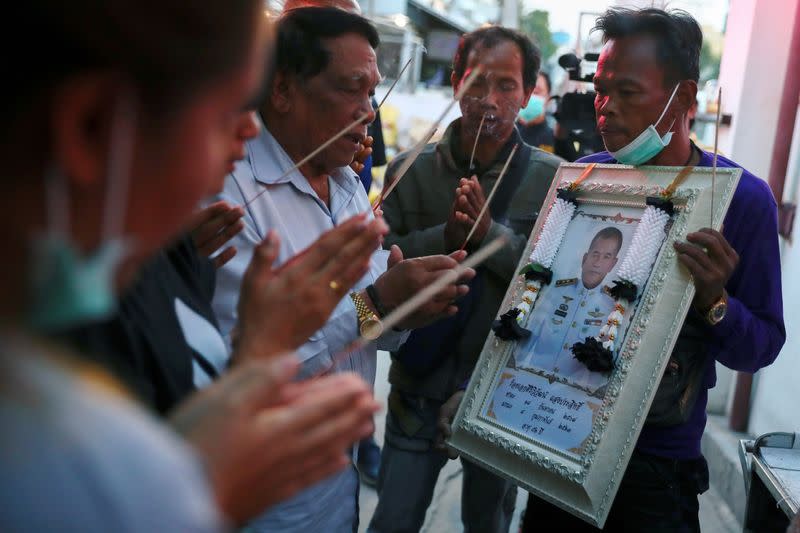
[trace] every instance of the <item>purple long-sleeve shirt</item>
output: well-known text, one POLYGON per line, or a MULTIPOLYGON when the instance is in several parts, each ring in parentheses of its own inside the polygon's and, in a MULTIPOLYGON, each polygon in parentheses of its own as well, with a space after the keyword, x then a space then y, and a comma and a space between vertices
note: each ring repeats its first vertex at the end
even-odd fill
MULTIPOLYGON (((723 320, 709 330, 713 336, 710 349, 713 356, 708 358, 704 382, 689 420, 683 424, 667 427, 652 427, 645 425, 636 444, 638 450, 659 456, 680 459, 698 458, 701 454, 700 443, 705 426, 708 390, 716 384, 715 360, 734 370, 753 373, 774 361, 785 341, 785 330, 783 318, 779 247, 778 241, 776 204, 770 189, 764 181, 744 169, 724 222, 723 234, 739 256, 739 263, 726 287, 729 296, 727 313, 723 320)), ((606 151, 582 158, 579 162, 617 163, 606 151)), ((701 158, 697 166, 712 167, 713 155, 701 150, 701 158)), ((718 168, 742 168, 725 157, 718 156, 718 168)))

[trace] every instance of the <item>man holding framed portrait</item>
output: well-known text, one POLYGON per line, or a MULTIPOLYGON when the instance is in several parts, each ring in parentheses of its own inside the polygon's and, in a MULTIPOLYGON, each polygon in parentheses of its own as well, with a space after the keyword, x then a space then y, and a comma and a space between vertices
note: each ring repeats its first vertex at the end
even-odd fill
MULTIPOLYGON (((687 234, 687 242, 674 242, 677 259, 694 280, 695 297, 617 493, 604 528, 608 531, 699 531, 698 495, 708 488, 708 469, 699 447, 705 426, 708 389, 716 384, 715 361, 737 371, 754 372, 775 360, 785 340, 782 306, 776 203, 766 183, 743 169, 721 232, 706 228, 687 234), (691 398, 689 402, 671 400, 669 388, 679 388, 676 399, 691 398), (699 367, 699 372, 687 373, 686 367, 699 367), (700 345, 700 350, 685 348, 700 345)), ((602 32, 604 43, 595 77, 597 123, 607 151, 584 158, 581 162, 641 165, 712 167, 714 157, 690 142, 687 115, 696 98, 702 32, 692 16, 681 11, 611 9, 599 17, 595 29, 602 32)), ((534 531, 551 519, 571 531, 597 531, 593 527, 537 497, 531 496, 522 531, 534 531)), ((742 168, 720 155, 717 165, 722 168, 742 168)))

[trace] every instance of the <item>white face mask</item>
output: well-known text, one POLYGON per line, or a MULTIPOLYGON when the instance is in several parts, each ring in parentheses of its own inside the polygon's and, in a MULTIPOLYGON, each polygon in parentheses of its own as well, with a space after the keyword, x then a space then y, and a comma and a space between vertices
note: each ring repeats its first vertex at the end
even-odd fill
POLYGON ((643 131, 631 142, 617 151, 611 151, 606 147, 609 154, 617 161, 622 164, 638 166, 648 161, 660 153, 670 142, 673 135, 672 128, 674 124, 674 119, 670 126, 669 131, 663 137, 658 134, 656 127, 663 118, 672 102, 679 86, 679 83, 675 87, 664 109, 655 124, 651 125, 643 131))
POLYGON ((102 225, 103 235, 101 243, 95 251, 84 257, 70 238, 68 185, 66 177, 54 167, 45 178, 46 184, 48 227, 46 233, 32 243, 33 255, 28 322, 36 331, 49 332, 62 331, 69 328, 110 317, 116 309, 115 278, 118 268, 131 246, 122 236, 127 192, 129 183, 135 119, 130 100, 119 105, 113 118, 107 174, 107 187, 102 225))

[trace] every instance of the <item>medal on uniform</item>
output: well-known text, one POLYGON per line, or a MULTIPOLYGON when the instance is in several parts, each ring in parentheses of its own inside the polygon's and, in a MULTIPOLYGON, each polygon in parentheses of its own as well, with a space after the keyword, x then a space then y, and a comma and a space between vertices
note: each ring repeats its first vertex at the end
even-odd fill
MULTIPOLYGON (((673 212, 670 190, 677 186, 674 181, 661 197, 647 197, 647 206, 633 236, 632 242, 618 271, 618 278, 608 291, 615 301, 615 305, 598 334, 573 345, 571 349, 576 359, 582 363, 591 371, 609 373, 613 370, 615 361, 615 344, 620 326, 631 303, 635 301, 639 290, 647 280, 651 266, 655 260, 665 237, 665 228, 673 212)), ((603 316, 598 312, 589 312, 590 317, 603 316)))

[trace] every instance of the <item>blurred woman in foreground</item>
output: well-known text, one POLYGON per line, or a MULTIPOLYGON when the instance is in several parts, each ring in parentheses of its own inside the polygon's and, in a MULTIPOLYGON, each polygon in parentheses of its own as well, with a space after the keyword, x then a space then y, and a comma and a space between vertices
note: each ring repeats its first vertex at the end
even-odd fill
MULTIPOLYGON (((6 256, 0 267, 0 481, 0 529, 82 531, 215 531, 229 523, 240 523, 262 509, 346 465, 345 447, 371 431, 371 416, 376 407, 365 384, 353 376, 330 377, 305 384, 289 383, 298 366, 292 356, 245 362, 179 409, 171 420, 195 451, 142 412, 101 371, 81 365, 42 338, 47 334, 112 315, 117 291, 131 280, 142 263, 183 229, 198 202, 219 189, 228 167, 228 145, 239 113, 262 83, 266 34, 259 0, 199 0, 190 4, 176 0, 80 0, 73 2, 34 0, 18 5, 2 38, 6 70, 15 74, 14 82, 3 85, 0 151, 6 174, 2 199, 0 239, 6 256)), ((274 240, 264 243, 254 285, 269 288, 282 273, 269 268, 274 240)), ((334 245, 346 235, 331 235, 334 245)))

